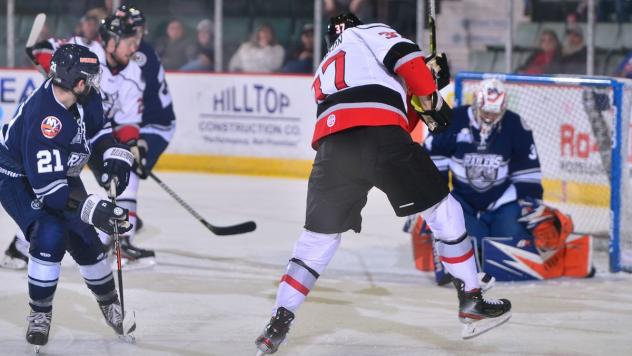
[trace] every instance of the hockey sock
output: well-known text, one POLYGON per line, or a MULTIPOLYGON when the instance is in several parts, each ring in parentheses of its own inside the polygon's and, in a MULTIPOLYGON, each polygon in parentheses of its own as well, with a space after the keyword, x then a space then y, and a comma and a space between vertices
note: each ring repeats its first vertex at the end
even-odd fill
POLYGON ((29 256, 28 269, 28 280, 30 304, 32 310, 38 312, 50 312, 52 309, 52 303, 58 280, 60 273, 60 262, 51 262, 45 261, 29 256))
POLYGON ((304 230, 294 247, 293 256, 290 260, 287 266, 286 272, 282 277, 279 286, 275 305, 271 313, 275 315, 277 308, 284 307, 293 312, 295 312, 304 301, 306 296, 314 286, 319 276, 325 269, 333 257, 341 241, 340 234, 324 234, 304 230))
MULTIPOLYGON (((137 206, 137 197, 139 185, 139 179, 137 174, 131 171, 130 173, 129 183, 127 187, 123 192, 117 199, 117 205, 129 210, 129 220, 130 224, 136 226, 137 214, 136 216, 137 206)), ((133 241, 135 234, 135 228, 125 234, 130 237, 130 242, 134 242, 133 241)))
POLYGON ((463 212, 461 206, 449 193, 441 202, 422 212, 422 215, 430 227, 437 242, 437 249, 441 260, 447 271, 454 277, 462 280, 465 284, 465 290, 469 291, 480 287, 477 277, 477 268, 474 250, 470 238, 466 233, 463 212))
POLYGON ((113 273, 106 259, 102 259, 101 261, 91 265, 80 265, 79 270, 87 286, 95 296, 99 304, 111 304, 117 297, 117 293, 114 282, 113 273))

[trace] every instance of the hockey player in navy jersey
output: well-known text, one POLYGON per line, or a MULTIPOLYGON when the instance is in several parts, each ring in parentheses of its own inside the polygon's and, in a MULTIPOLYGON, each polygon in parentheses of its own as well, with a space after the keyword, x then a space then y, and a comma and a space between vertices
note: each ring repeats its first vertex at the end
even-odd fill
POLYGON ((21 104, 12 120, 2 128, 2 144, 0 148, 0 200, 4 208, 14 220, 29 241, 28 282, 30 312, 26 340, 37 347, 47 344, 53 308, 53 299, 61 269, 61 260, 67 250, 76 262, 87 286, 94 295, 107 322, 119 335, 133 331, 135 325, 123 331, 123 320, 111 268, 103 252, 95 227, 110 235, 116 223, 122 232, 132 229, 128 221, 128 211, 94 194, 88 195, 79 176, 90 155, 99 155, 103 164, 100 184, 109 188, 113 185, 118 194, 125 189, 134 158, 128 148, 113 141, 111 127, 105 123, 99 95, 97 91, 101 71, 97 56, 81 45, 66 44, 54 53, 50 69, 50 77, 21 104))
POLYGON ((344 14, 332 18, 328 27, 329 50, 315 73, 313 88, 318 107, 312 146, 317 151, 308 185, 306 219, 304 230, 296 243, 285 273, 281 279, 271 319, 255 342, 260 353, 274 353, 285 338, 296 312, 332 258, 340 243, 342 233, 350 229, 359 232, 361 228, 361 211, 367 201, 368 190, 375 187, 385 192, 396 214, 400 217, 421 212, 437 234, 440 256, 446 267, 454 275, 459 302, 459 318, 466 325, 462 334, 463 338, 470 338, 501 324, 510 317, 511 304, 507 299, 493 300, 483 298, 479 285, 474 255, 459 203, 451 196, 446 182, 422 147, 413 142, 409 133, 421 117, 431 130, 438 132, 449 128, 451 109, 442 99, 435 83, 436 77, 446 80, 447 62, 444 55, 439 58, 425 58, 417 45, 404 38, 389 26, 377 23, 363 25, 354 14, 344 14), (426 65, 440 66, 435 78, 426 65), (409 104, 416 110, 409 110, 408 97, 412 98, 409 104))

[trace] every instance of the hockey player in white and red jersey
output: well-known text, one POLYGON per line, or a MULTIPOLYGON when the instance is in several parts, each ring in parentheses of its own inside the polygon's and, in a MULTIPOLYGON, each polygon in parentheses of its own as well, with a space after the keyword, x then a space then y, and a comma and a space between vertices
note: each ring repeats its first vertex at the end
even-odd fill
POLYGON ((312 146, 317 151, 308 185, 306 219, 304 230, 295 245, 285 273, 281 279, 271 319, 255 342, 260 354, 274 353, 285 338, 296 312, 332 258, 340 243, 342 233, 350 229, 359 232, 361 228, 361 211, 366 203, 368 191, 375 186, 385 192, 396 214, 401 217, 420 211, 435 233, 440 256, 447 270, 454 276, 459 300, 459 318, 466 325, 461 336, 468 339, 509 320, 511 305, 507 299, 493 300, 483 298, 477 277, 477 268, 470 238, 466 232, 461 206, 449 193, 448 185, 421 146, 413 142, 409 133, 422 118, 432 132, 440 132, 448 127, 452 111, 438 93, 435 79, 446 82, 448 69, 445 56, 425 59, 419 47, 386 25, 377 23, 364 25, 352 14, 342 14, 331 19, 328 29, 329 51, 316 71, 313 88, 318 108, 312 146), (434 78, 427 66, 439 67, 434 78))

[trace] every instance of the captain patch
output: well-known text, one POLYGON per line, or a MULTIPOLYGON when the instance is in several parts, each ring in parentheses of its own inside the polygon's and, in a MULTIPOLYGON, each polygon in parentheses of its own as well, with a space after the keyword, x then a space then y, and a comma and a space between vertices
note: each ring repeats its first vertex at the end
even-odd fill
POLYGON ((48 116, 42 120, 41 127, 41 131, 44 136, 49 139, 55 138, 60 132, 62 128, 62 123, 57 117, 53 116, 48 116))

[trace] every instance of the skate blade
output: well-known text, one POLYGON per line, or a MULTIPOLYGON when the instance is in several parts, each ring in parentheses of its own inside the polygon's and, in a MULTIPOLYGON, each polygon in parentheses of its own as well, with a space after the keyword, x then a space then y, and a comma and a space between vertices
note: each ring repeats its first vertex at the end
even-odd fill
POLYGON ((463 339, 470 339, 482 334, 492 329, 501 325, 509 320, 511 316, 511 312, 508 312, 496 318, 484 319, 466 324, 463 328, 461 335, 463 339))
POLYGON ((265 353, 261 350, 257 350, 256 354, 254 355, 257 356, 263 356, 264 354, 265 353))
MULTIPOLYGON (((147 257, 149 258, 144 258, 136 260, 131 260, 124 258, 121 260, 122 270, 126 271, 130 271, 147 269, 151 268, 157 264, 155 258, 151 258, 147 257)), ((117 265, 115 260, 112 264, 112 268, 116 270, 117 265)))
POLYGON ((38 355, 40 354, 41 346, 39 345, 34 345, 33 348, 33 353, 34 355, 38 355))
POLYGON ((17 258, 13 258, 5 255, 1 261, 0 262, 0 267, 7 269, 16 270, 23 270, 27 268, 27 262, 21 259, 17 258))

